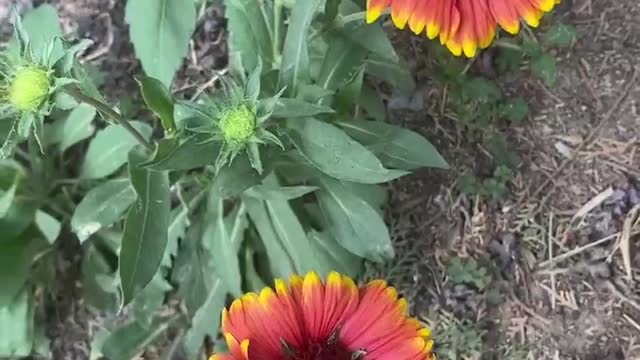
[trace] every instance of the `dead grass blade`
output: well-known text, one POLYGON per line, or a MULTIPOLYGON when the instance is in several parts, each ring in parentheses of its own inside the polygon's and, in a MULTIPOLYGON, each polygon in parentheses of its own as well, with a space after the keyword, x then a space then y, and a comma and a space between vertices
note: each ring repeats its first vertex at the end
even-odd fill
POLYGON ((607 188, 607 189, 601 192, 586 203, 579 209, 573 217, 571 221, 572 223, 576 220, 583 217, 600 205, 615 193, 611 186, 607 188))
POLYGON ((638 213, 640 210, 640 204, 635 205, 627 215, 624 222, 622 231, 620 237, 619 246, 622 256, 623 260, 623 264, 625 268, 626 274, 629 281, 633 281, 633 275, 631 262, 630 247, 630 240, 634 226, 637 222, 638 218, 638 213))

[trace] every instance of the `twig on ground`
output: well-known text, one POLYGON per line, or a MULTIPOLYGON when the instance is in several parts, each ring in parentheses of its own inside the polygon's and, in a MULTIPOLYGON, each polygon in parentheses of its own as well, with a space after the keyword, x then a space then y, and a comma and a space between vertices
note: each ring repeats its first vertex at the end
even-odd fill
POLYGON ((538 314, 518 298, 513 289, 510 289, 510 296, 512 301, 517 305, 526 313, 530 316, 534 318, 542 323, 547 326, 551 324, 551 321, 538 314))
MULTIPOLYGON (((578 247, 563 254, 554 257, 553 259, 542 262, 538 264, 538 267, 543 268, 549 266, 550 264, 559 262, 579 254, 588 249, 602 244, 616 238, 620 235, 620 231, 616 233, 612 234, 594 242, 578 247)), ((640 233, 640 231, 637 232, 640 233)))
POLYGON ((606 283, 611 292, 622 301, 625 302, 634 308, 638 311, 640 311, 640 304, 636 301, 628 297, 620 291, 616 285, 610 280, 609 279, 606 283))
POLYGON ((638 324, 635 320, 625 313, 624 312, 623 316, 629 323, 639 331, 640 331, 640 324, 638 324))
MULTIPOLYGON (((547 238, 548 254, 551 268, 554 264, 553 259, 553 240, 552 242, 553 234, 553 210, 549 214, 548 234, 547 238)), ((555 310, 556 296, 556 289, 555 274, 550 272, 551 292, 551 308, 555 310)))
POLYGON ((608 188, 601 192, 586 203, 575 213, 571 220, 573 223, 577 219, 583 217, 600 205, 611 196, 615 193, 612 187, 608 187, 608 188))
POLYGON ((620 236, 619 247, 622 255, 624 267, 625 267, 627 278, 629 281, 633 281, 633 274, 631 262, 630 247, 630 239, 632 235, 631 233, 640 220, 638 214, 640 210, 640 203, 632 208, 632 210, 628 213, 626 217, 623 225, 623 229, 620 236))

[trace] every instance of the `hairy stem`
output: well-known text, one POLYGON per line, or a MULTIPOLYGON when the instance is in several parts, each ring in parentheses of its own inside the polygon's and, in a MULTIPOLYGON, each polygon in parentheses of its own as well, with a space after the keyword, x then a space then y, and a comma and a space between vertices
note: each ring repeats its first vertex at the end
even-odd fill
POLYGON ((148 150, 153 151, 155 148, 153 144, 145 139, 124 117, 114 110, 108 105, 90 96, 85 95, 82 91, 74 87, 66 87, 66 92, 78 101, 92 106, 102 113, 110 118, 123 127, 141 144, 148 150))

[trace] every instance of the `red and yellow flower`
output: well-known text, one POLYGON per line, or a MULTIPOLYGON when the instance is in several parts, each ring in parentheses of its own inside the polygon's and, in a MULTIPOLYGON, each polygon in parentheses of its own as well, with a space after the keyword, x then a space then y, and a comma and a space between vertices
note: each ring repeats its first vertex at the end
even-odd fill
POLYGON ((359 289, 350 277, 331 272, 324 283, 316 273, 312 272, 303 277, 293 275, 288 284, 279 279, 275 281, 275 289, 265 288, 259 294, 249 293, 234 301, 229 308, 222 311, 222 330, 230 350, 230 354, 214 354, 209 360, 280 360, 284 359, 299 360, 433 360, 431 330, 422 326, 418 320, 407 316, 407 301, 399 297, 397 291, 382 280, 372 281, 359 289))
POLYGON ((402 29, 408 25, 413 32, 417 34, 425 32, 427 37, 431 39, 439 37, 441 43, 447 46, 452 53, 458 56, 462 54, 472 58, 477 52, 478 48, 485 48, 489 46, 495 36, 496 30, 498 25, 509 33, 516 34, 520 28, 520 20, 523 19, 529 26, 537 27, 543 14, 552 10, 561 0, 367 0, 367 22, 371 23, 377 20, 387 8, 391 7, 391 17, 397 28, 402 29))

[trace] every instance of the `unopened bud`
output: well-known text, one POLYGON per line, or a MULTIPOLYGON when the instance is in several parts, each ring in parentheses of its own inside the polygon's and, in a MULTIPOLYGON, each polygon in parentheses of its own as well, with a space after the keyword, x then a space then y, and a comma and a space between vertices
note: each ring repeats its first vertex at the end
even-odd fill
POLYGON ((18 70, 10 85, 9 94, 9 100, 19 111, 34 111, 38 109, 46 99, 49 94, 50 88, 50 81, 48 73, 43 69, 33 66, 28 66, 18 70))
POLYGON ((219 124, 226 142, 234 144, 245 144, 255 133, 257 118, 256 120, 256 115, 249 105, 245 104, 241 104, 224 111, 219 124))

